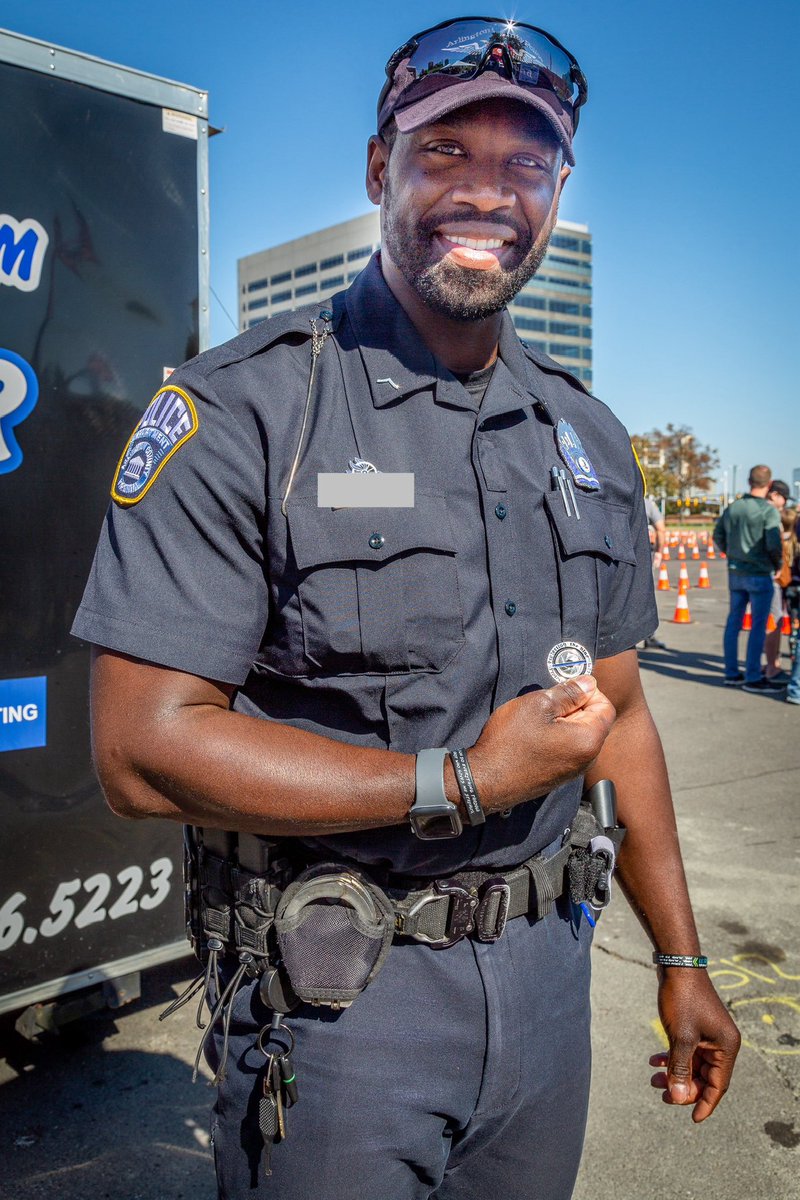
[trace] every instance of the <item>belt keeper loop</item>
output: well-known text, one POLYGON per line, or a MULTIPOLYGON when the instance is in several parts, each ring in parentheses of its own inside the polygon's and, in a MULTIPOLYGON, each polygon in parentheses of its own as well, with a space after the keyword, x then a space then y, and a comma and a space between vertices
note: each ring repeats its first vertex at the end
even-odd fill
POLYGON ((503 876, 499 875, 486 880, 481 891, 481 900, 476 913, 476 936, 481 942, 494 943, 503 936, 508 918, 511 901, 511 886, 503 876))
POLYGON ((546 917, 553 910, 555 899, 555 890, 543 859, 537 858, 526 863, 525 867, 529 871, 536 898, 536 915, 538 919, 546 917))

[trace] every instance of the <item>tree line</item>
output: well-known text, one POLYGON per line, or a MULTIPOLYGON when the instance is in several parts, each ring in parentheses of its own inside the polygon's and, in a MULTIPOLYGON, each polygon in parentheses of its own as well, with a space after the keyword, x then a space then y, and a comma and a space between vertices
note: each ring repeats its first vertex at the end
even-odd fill
POLYGON ((670 423, 664 430, 654 429, 648 433, 633 435, 631 439, 646 476, 648 493, 658 496, 677 497, 683 500, 689 495, 709 491, 714 483, 714 474, 720 466, 717 450, 700 442, 686 425, 676 426, 670 423))

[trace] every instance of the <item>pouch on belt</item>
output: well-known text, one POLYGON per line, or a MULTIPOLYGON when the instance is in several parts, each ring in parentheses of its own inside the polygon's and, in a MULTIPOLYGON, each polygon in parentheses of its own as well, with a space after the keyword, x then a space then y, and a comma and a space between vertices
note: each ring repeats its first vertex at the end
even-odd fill
POLYGON ((283 963, 295 994, 306 1003, 327 1005, 335 1009, 348 1007, 375 977, 383 965, 390 949, 395 927, 395 914, 390 900, 373 881, 353 868, 342 869, 341 863, 320 863, 305 869, 286 889, 277 905, 274 928, 283 963))

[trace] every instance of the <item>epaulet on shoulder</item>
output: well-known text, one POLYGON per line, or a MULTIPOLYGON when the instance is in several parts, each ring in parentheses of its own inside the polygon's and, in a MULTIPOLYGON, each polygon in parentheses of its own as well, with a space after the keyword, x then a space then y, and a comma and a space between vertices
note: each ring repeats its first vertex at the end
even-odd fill
POLYGON ((318 305, 307 305, 295 310, 288 310, 261 321, 250 329, 188 361, 182 366, 208 374, 220 368, 232 365, 251 357, 292 336, 310 340, 312 333, 312 320, 320 317, 323 308, 318 305))
POLYGON ((520 342, 527 357, 534 365, 551 374, 557 375, 586 395, 596 399, 580 380, 566 368, 542 352, 534 350, 528 342, 520 337, 520 342))

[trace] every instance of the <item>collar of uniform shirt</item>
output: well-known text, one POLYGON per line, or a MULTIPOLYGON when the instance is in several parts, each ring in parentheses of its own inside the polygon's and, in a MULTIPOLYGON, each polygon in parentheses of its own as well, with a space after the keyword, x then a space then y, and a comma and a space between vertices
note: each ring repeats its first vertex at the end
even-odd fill
MULTIPOLYGON (((456 378, 437 360, 425 344, 383 278, 378 255, 374 255, 346 294, 347 313, 364 361, 374 407, 380 408, 424 389, 434 388, 434 401, 456 407, 477 409, 472 399, 456 378)), ((545 401, 530 392, 530 367, 507 310, 503 315, 499 343, 498 366, 480 410, 482 415, 541 403, 549 415, 545 401), (492 403, 492 395, 499 398, 501 403, 492 403)))

